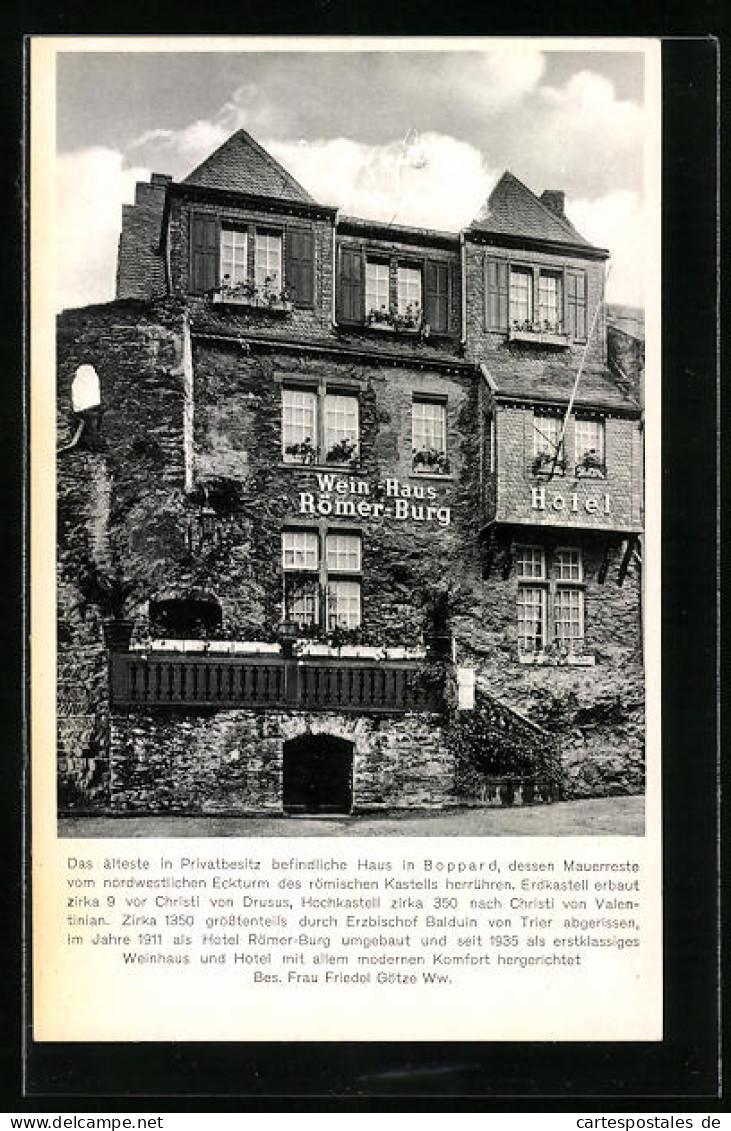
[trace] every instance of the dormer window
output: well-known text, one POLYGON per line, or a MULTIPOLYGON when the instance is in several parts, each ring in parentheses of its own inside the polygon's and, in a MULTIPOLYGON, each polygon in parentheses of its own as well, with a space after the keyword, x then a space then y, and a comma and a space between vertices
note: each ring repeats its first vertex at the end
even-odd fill
POLYGON ((456 331, 458 284, 456 278, 457 260, 438 257, 439 253, 422 257, 353 244, 341 243, 338 254, 337 320, 340 325, 364 324, 375 330, 430 335, 450 334, 456 331))
POLYGON ((485 326, 488 331, 507 333, 509 340, 541 345, 566 346, 572 341, 585 342, 587 329, 587 278, 584 269, 558 267, 552 268, 485 257, 485 326))

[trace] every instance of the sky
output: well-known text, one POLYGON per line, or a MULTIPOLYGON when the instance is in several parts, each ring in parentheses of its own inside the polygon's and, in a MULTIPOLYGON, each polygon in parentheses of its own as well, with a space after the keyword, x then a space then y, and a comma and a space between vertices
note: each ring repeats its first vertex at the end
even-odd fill
POLYGON ((160 171, 180 180, 238 128, 245 128, 319 201, 363 217, 457 231, 477 216, 499 176, 507 168, 539 195, 546 188, 565 190, 567 215, 588 240, 611 251, 612 267, 606 290, 610 301, 642 306, 643 158, 646 131, 644 101, 644 54, 639 50, 548 50, 538 41, 466 41, 469 50, 362 50, 327 50, 125 51, 62 50, 58 53, 56 98, 59 307, 112 300, 122 203, 134 201, 134 183, 160 171))

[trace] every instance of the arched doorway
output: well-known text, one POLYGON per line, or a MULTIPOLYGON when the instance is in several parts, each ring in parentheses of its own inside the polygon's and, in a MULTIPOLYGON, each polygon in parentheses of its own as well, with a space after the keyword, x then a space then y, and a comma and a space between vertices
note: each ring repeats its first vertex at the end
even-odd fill
POLYGON ((283 751, 283 806, 285 811, 293 813, 348 813, 352 810, 353 792, 353 760, 354 748, 351 742, 329 735, 307 734, 284 742, 283 751))

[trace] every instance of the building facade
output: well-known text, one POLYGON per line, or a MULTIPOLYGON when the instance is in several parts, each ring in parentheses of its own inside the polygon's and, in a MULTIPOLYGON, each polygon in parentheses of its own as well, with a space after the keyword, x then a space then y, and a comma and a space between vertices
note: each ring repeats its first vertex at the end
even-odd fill
POLYGON ((478 220, 457 234, 350 218, 318 203, 242 130, 179 184, 156 173, 124 209, 114 302, 62 313, 58 332, 59 800, 62 809, 149 812, 344 812, 637 792, 644 787, 644 749, 640 555, 643 497, 642 419, 638 383, 608 359, 603 295, 606 252, 587 243, 566 219, 561 192, 536 195, 506 172, 478 220))

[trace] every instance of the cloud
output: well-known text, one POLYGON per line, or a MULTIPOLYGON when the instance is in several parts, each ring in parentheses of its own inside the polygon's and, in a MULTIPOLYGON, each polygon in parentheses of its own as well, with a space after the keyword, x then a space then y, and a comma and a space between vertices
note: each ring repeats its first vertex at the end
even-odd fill
POLYGON ((198 119, 182 129, 154 129, 145 132, 127 144, 130 151, 150 150, 154 157, 152 163, 172 159, 177 175, 185 175, 220 146, 233 131, 220 123, 198 119))
POLYGON ((497 178, 496 173, 486 167, 481 154, 469 144, 438 134, 416 135, 413 131, 407 139, 380 146, 366 146, 344 138, 327 141, 290 143, 266 142, 265 146, 317 199, 338 205, 342 211, 362 217, 455 231, 468 223, 477 213, 497 178))
POLYGON ((139 180, 149 180, 149 170, 141 167, 124 167, 123 155, 115 150, 99 147, 60 156, 57 160, 57 201, 59 222, 57 226, 57 287, 60 307, 72 307, 112 300, 114 293, 117 245, 121 222, 122 203, 134 201, 134 185, 139 180))
POLYGON ((594 200, 579 200, 567 203, 567 214, 577 229, 594 244, 606 248, 611 252, 610 271, 607 283, 607 301, 639 306, 644 306, 643 273, 646 226, 640 197, 634 191, 620 190, 594 200))

